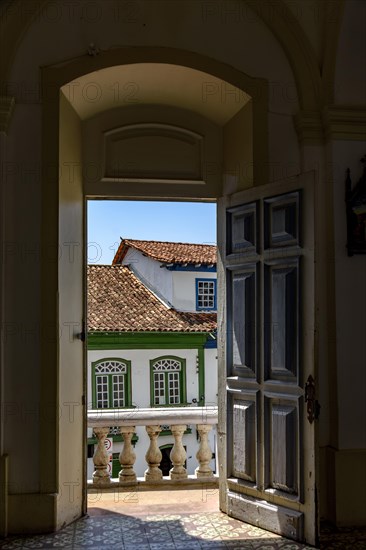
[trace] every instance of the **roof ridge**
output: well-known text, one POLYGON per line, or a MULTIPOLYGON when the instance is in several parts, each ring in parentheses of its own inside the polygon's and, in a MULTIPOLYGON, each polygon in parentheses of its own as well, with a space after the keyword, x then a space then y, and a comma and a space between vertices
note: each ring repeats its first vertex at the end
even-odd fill
POLYGON ((215 244, 190 242, 174 241, 166 241, 151 239, 140 239, 124 238, 120 237, 121 241, 136 242, 152 243, 167 244, 176 244, 198 246, 204 246, 217 247, 217 245, 215 244))
POLYGON ((111 268, 125 268, 129 269, 129 266, 121 264, 87 264, 88 269, 90 267, 106 268, 104 267, 111 268))
POLYGON ((128 270, 128 265, 118 264, 87 264, 87 267, 120 267, 127 268, 128 270))

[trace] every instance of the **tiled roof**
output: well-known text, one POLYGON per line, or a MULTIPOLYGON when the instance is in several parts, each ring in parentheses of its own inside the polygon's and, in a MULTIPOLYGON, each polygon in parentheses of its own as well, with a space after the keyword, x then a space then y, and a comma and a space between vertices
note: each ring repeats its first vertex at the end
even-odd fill
POLYGON ((156 260, 164 263, 189 264, 216 265, 216 261, 217 247, 214 245, 153 241, 126 239, 122 239, 118 249, 113 260, 113 265, 121 263, 129 247, 131 247, 156 260))
POLYGON ((216 330, 216 313, 193 313, 179 312, 166 306, 132 273, 128 267, 118 265, 114 266, 93 265, 88 267, 87 275, 88 279, 88 332, 98 331, 145 332, 211 332, 216 330))

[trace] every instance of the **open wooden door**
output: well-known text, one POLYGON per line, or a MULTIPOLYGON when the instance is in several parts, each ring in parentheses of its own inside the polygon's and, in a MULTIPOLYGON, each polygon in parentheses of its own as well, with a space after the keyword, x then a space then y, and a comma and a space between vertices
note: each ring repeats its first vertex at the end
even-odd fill
POLYGON ((76 519, 86 512, 86 405, 85 401, 86 389, 86 347, 84 323, 86 304, 86 298, 84 280, 85 275, 84 224, 84 204, 82 179, 81 134, 81 122, 78 116, 63 94, 60 93, 60 104, 59 165, 63 167, 74 167, 70 170, 60 170, 59 191, 59 229, 58 233, 60 254, 58 265, 58 308, 60 337, 58 343, 58 395, 60 411, 60 417, 58 425, 58 460, 59 494, 57 500, 57 521, 60 526, 76 519), (70 453, 72 448, 73 461, 65 459, 70 453))
POLYGON ((218 227, 219 261, 219 425, 220 507, 231 516, 290 538, 315 544, 317 537, 317 512, 315 442, 315 423, 310 412, 316 417, 314 394, 315 367, 314 362, 315 299, 314 288, 314 205, 313 174, 309 173, 288 181, 254 188, 220 199, 218 227))

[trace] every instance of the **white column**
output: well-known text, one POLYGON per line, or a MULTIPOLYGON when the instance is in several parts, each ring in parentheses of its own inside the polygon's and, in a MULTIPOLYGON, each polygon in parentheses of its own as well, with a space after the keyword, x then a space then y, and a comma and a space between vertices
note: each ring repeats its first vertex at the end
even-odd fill
POLYGON ((109 427, 97 427, 92 429, 93 430, 98 440, 98 444, 93 457, 93 461, 95 469, 93 476, 93 483, 97 485, 107 484, 110 483, 110 475, 107 468, 109 461, 109 456, 106 450, 105 445, 105 440, 109 432, 109 427))
POLYGON ((145 456, 146 461, 148 465, 148 468, 145 472, 145 481, 157 481, 161 480, 163 476, 161 470, 159 466, 162 459, 162 454, 158 446, 157 441, 161 428, 159 425, 150 425, 146 426, 146 430, 150 439, 150 444, 147 452, 145 456))
POLYGON ((131 441, 135 430, 135 426, 121 426, 120 431, 123 436, 124 440, 123 444, 123 448, 119 456, 119 460, 121 465, 121 470, 119 473, 119 482, 123 483, 134 482, 136 481, 136 474, 133 468, 136 459, 136 455, 133 449, 131 441))
POLYGON ((184 466, 183 466, 186 459, 186 452, 183 446, 182 442, 182 438, 184 433, 187 428, 187 425, 172 425, 171 430, 174 437, 174 445, 171 451, 170 455, 170 459, 173 464, 173 467, 170 471, 170 479, 183 479, 187 478, 187 472, 184 466))
POLYGON ((198 452, 196 453, 196 457, 199 463, 199 465, 195 471, 197 477, 213 477, 213 472, 209 465, 212 458, 212 452, 208 442, 208 432, 212 429, 212 425, 197 425, 197 429, 200 437, 200 444, 198 452))

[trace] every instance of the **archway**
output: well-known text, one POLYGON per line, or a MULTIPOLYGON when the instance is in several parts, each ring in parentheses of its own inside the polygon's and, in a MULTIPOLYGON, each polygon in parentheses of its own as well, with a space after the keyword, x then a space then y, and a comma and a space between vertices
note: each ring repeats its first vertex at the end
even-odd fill
MULTIPOLYGON (((114 66, 68 81, 67 74, 74 76, 76 60, 70 63, 69 72, 64 66, 44 69, 44 95, 45 165, 52 165, 52 158, 60 167, 60 179, 54 180, 55 187, 50 186, 49 173, 44 176, 45 209, 43 221, 45 249, 57 240, 57 246, 67 246, 79 251, 70 263, 64 254, 58 266, 54 266, 58 282, 58 304, 49 299, 53 284, 50 275, 53 266, 44 263, 44 319, 50 319, 54 313, 54 305, 58 313, 60 326, 70 326, 70 319, 84 319, 83 302, 82 257, 76 244, 83 242, 85 231, 82 222, 84 197, 103 198, 124 198, 128 197, 214 200, 223 193, 225 184, 230 192, 253 184, 253 177, 260 183, 268 167, 266 160, 265 132, 265 81, 252 79, 218 63, 215 72, 232 73, 231 81, 242 80, 242 89, 208 73, 189 68, 189 64, 204 64, 189 53, 184 66, 166 63, 166 52, 162 51, 162 63, 114 66), (136 180, 131 173, 123 173, 127 166, 119 166, 122 172, 105 173, 111 166, 105 160, 109 145, 116 143, 115 136, 124 145, 137 137, 150 140, 147 148, 155 151, 154 166, 145 166, 136 180), (139 89, 143 90, 144 101, 136 105, 124 105, 122 100, 113 110, 106 94, 101 102, 83 117, 83 109, 93 93, 109 90, 119 72, 125 78, 134 73, 134 83, 140 74, 139 89), (167 94, 155 90, 155 105, 149 88, 154 84, 154 78, 149 78, 149 68, 153 68, 163 81, 171 76, 171 71, 197 87, 191 97, 180 93, 179 84, 167 94), (160 173, 165 162, 163 157, 157 164, 162 137, 171 149, 176 162, 175 173, 160 173), (98 165, 98 178, 89 178, 84 167, 98 165), (230 145, 236 138, 245 152, 244 159, 230 145), (176 144, 191 143, 180 160, 176 144), (229 99, 222 109, 223 113, 217 112, 221 105, 223 90, 229 92, 229 99), (58 230, 52 234, 51 221, 55 215, 59 218, 58 230), (244 91, 243 87, 251 87, 258 96, 255 101, 244 91), (202 102, 202 89, 208 92, 212 105, 202 102), (227 183, 223 181, 225 160, 228 168, 227 183), (246 166, 245 179, 236 165, 246 166), (60 104, 55 94, 59 83, 61 90, 60 104), (191 160, 188 176, 185 168, 191 160), (158 147, 153 146, 156 139, 160 140, 158 147), (259 122, 254 133, 254 120, 259 122), (262 159, 258 166, 255 157, 262 159), (222 145, 227 142, 226 153, 222 145), (70 292, 70 280, 74 283, 70 292)), ((85 395, 86 372, 80 368, 83 363, 81 345, 75 344, 78 332, 82 332, 81 321, 75 321, 71 327, 71 339, 61 341, 58 354, 58 372, 50 372, 49 365, 52 343, 47 341, 44 347, 42 380, 49 400, 50 391, 63 403, 71 401, 77 403, 79 391, 85 395), (69 392, 71 376, 73 380, 73 391, 69 392)), ((58 428, 60 457, 64 448, 72 444, 82 458, 82 423, 71 423, 61 421, 58 428)), ((71 467, 58 457, 53 464, 51 460, 44 464, 48 477, 60 485, 66 475, 80 480, 81 465, 76 463, 71 467)), ((69 506, 66 513, 72 518, 77 516, 82 498, 85 511, 85 491, 81 487, 73 508, 69 506)), ((64 510, 61 497, 57 504, 62 518, 64 510)), ((122 146, 117 155, 126 154, 122 146)), ((209 66, 216 64, 211 60, 206 60, 209 66)), ((82 420, 83 415, 80 409, 78 418, 82 420)), ((115 95, 115 87, 110 91, 115 95)))

